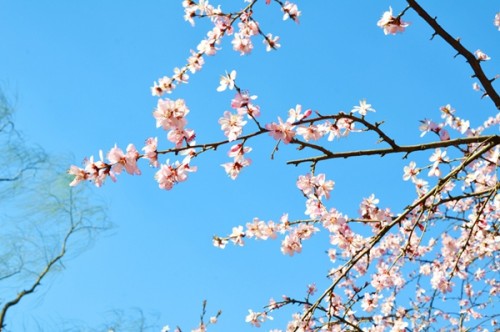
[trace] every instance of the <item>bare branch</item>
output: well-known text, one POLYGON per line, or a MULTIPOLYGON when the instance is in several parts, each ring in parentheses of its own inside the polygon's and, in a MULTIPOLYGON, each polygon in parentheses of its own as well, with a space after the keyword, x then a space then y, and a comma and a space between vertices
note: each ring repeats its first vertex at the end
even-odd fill
POLYGON ((406 153, 406 155, 415 152, 444 147, 457 146, 465 144, 478 143, 489 141, 495 142, 493 146, 500 144, 500 136, 496 135, 489 135, 491 136, 486 136, 462 138, 451 140, 405 146, 399 146, 395 148, 349 151, 345 152, 331 153, 320 156, 288 161, 287 164, 298 165, 307 162, 318 162, 323 160, 332 159, 356 157, 362 156, 377 155, 382 157, 388 154, 399 153, 406 153))

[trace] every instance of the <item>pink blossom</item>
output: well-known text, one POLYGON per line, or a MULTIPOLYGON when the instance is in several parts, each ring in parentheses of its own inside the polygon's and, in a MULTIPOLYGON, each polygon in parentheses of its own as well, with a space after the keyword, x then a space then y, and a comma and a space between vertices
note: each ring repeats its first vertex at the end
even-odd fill
POLYGON ((418 175, 419 171, 416 167, 416 163, 413 161, 411 161, 409 165, 410 166, 404 166, 404 171, 403 180, 406 181, 410 179, 415 179, 416 175, 418 175))
POLYGON ((304 138, 305 141, 315 140, 319 140, 324 134, 324 132, 321 127, 312 124, 308 126, 300 126, 296 129, 296 133, 304 138))
POLYGON ((419 126, 419 130, 422 131, 421 135, 419 136, 423 137, 426 133, 431 131, 437 133, 439 133, 440 129, 439 125, 432 121, 427 119, 425 119, 420 122, 423 123, 419 126))
POLYGON ((354 106, 352 110, 350 111, 353 113, 359 112, 360 115, 365 116, 366 116, 368 110, 369 111, 375 112, 375 111, 372 107, 371 109, 371 104, 367 104, 366 101, 367 100, 360 100, 359 105, 360 106, 354 106))
POLYGON ((327 253, 329 258, 332 263, 336 263, 335 262, 337 258, 337 253, 335 249, 329 249, 327 253))
POLYGON ((236 144, 231 147, 228 153, 228 155, 229 157, 238 158, 242 157, 245 153, 250 153, 248 152, 252 151, 252 148, 247 146, 243 146, 242 144, 236 144))
POLYGON ((75 176, 75 177, 71 182, 69 185, 71 186, 75 186, 81 182, 84 181, 88 179, 88 175, 85 171, 85 170, 76 166, 72 165, 68 171, 68 174, 75 176))
POLYGON ((298 103, 295 108, 291 108, 288 113, 288 117, 287 122, 293 123, 304 119, 308 117, 312 114, 312 110, 310 109, 306 110, 303 114, 302 111, 302 106, 298 103))
POLYGON ((237 245, 242 246, 244 245, 243 236, 244 238, 245 234, 243 231, 243 226, 236 226, 238 227, 233 227, 232 232, 229 237, 233 243, 237 245))
POLYGON ((221 76, 220 80, 220 84, 218 88, 217 89, 218 92, 225 91, 228 87, 230 91, 231 90, 235 87, 234 86, 236 77, 236 72, 237 71, 233 70, 228 75, 227 71, 225 76, 221 76))
POLYGON ((229 17, 225 16, 216 16, 215 20, 214 18, 214 23, 217 28, 222 32, 227 35, 232 35, 233 33, 233 28, 231 25, 231 21, 229 17))
POLYGON ((193 19, 196 15, 196 12, 197 8, 196 4, 190 1, 185 1, 187 0, 183 1, 184 11, 184 20, 188 22, 193 26, 195 25, 195 23, 193 19))
POLYGON ((182 164, 177 161, 172 164, 169 163, 168 159, 165 164, 162 164, 159 170, 155 173, 155 178, 158 183, 160 188, 163 189, 168 190, 172 189, 174 185, 187 179, 187 173, 196 171, 196 167, 190 167, 189 164, 182 164))
POLYGON ((287 254, 291 256, 292 256, 296 253, 300 253, 302 249, 302 246, 300 238, 294 233, 293 233, 286 236, 281 245, 281 250, 283 254, 287 254))
POLYGON ((187 62, 187 66, 188 70, 192 73, 194 73, 201 70, 201 69, 204 64, 204 60, 201 54, 199 54, 191 50, 192 55, 188 58, 187 62))
POLYGON ((167 139, 171 142, 174 143, 177 148, 182 147, 184 142, 189 143, 191 142, 196 138, 194 130, 186 129, 173 128, 173 129, 169 131, 167 135, 167 139))
POLYGON ((270 221, 266 224, 265 222, 258 219, 259 218, 254 218, 252 222, 246 224, 247 230, 245 234, 250 238, 255 237, 255 238, 265 240, 269 238, 276 239, 276 231, 277 227, 274 222, 270 221))
POLYGON ((250 54, 253 48, 252 40, 248 37, 239 33, 235 33, 232 42, 234 51, 240 51, 240 55, 243 55, 250 54))
POLYGON ((448 279, 446 275, 443 271, 439 270, 435 270, 431 279, 431 285, 433 289, 441 291, 442 293, 446 293, 451 292, 453 284, 448 279))
POLYGON ((316 192, 317 197, 321 199, 324 195, 328 200, 330 197, 330 193, 333 189, 335 184, 334 181, 330 180, 326 180, 326 176, 324 173, 320 173, 322 174, 317 175, 314 180, 315 180, 316 192))
POLYGON ((305 214, 309 216, 313 219, 320 218, 324 216, 327 212, 326 208, 324 206, 321 202, 321 201, 315 198, 308 198, 306 202, 306 209, 305 214))
POLYGON ((448 131, 445 129, 440 129, 439 132, 439 136, 441 141, 446 141, 450 140, 450 136, 448 131))
POLYGON ((366 312, 370 312, 377 308, 378 304, 378 299, 381 298, 381 295, 372 294, 368 293, 365 293, 362 300, 361 305, 362 309, 366 312))
POLYGON ((276 123, 266 124, 266 128, 269 132, 269 133, 273 138, 277 140, 281 140, 286 144, 290 143, 294 137, 295 136, 295 132, 293 130, 294 126, 289 122, 283 122, 281 118, 279 116, 278 119, 279 123, 276 123))
POLYGON ((260 108, 257 106, 252 104, 252 100, 258 99, 255 95, 250 96, 248 92, 238 92, 232 100, 231 105, 232 108, 237 110, 239 114, 247 114, 248 118, 257 117, 260 115, 260 108))
POLYGON ((263 42, 266 46, 266 51, 276 50, 282 46, 278 43, 280 38, 279 36, 274 36, 270 33, 268 34, 267 34, 263 41, 263 42))
POLYGON ((216 41, 213 36, 209 36, 208 38, 203 40, 198 44, 197 49, 200 53, 206 54, 208 56, 212 56, 216 54, 218 50, 215 45, 216 45, 216 41))
POLYGON ((494 24, 498 29, 500 32, 500 12, 496 14, 494 20, 494 24))
POLYGON ((394 321, 394 324, 390 331, 391 332, 405 332, 407 331, 408 323, 403 321, 402 319, 397 319, 399 320, 394 321))
POLYGON ((315 227, 311 224, 301 224, 295 229, 295 233, 301 240, 305 240, 310 238, 314 233, 319 231, 319 229, 315 227))
POLYGON ((486 271, 484 269, 478 268, 474 274, 474 279, 477 280, 481 280, 485 277, 486 273, 486 271))
POLYGON ((379 204, 379 199, 375 198, 375 194, 371 194, 368 198, 364 198, 360 205, 360 210, 359 212, 362 217, 368 219, 375 219, 371 217, 377 215, 378 209, 377 204, 379 204))
POLYGON ((112 169, 115 174, 120 174, 123 168, 125 168, 126 172, 132 175, 136 174, 140 175, 141 173, 137 166, 137 160, 139 156, 138 152, 133 144, 129 144, 127 147, 127 152, 125 155, 121 149, 119 149, 116 145, 108 152, 107 158, 112 165, 112 169))
POLYGON ((436 163, 447 162, 449 161, 449 158, 446 156, 447 152, 446 150, 441 150, 440 148, 436 148, 434 152, 429 159, 429 161, 436 163))
POLYGON ((170 78, 165 76, 165 77, 159 79, 158 82, 154 82, 154 86, 151 89, 153 97, 154 96, 160 96, 165 93, 171 93, 175 87, 175 84, 173 83, 173 79, 170 78))
POLYGON ((491 58, 479 49, 474 52, 477 60, 482 61, 486 61, 491 59, 491 58))
POLYGON ((151 137, 146 140, 145 144, 147 144, 141 149, 145 152, 143 158, 147 159, 150 161, 150 165, 154 167, 158 167, 159 165, 158 158, 157 160, 158 155, 157 150, 157 145, 158 141, 157 137, 153 138, 151 137))
POLYGON ((309 174, 299 176, 299 177, 296 183, 297 187, 302 191, 304 195, 309 196, 314 193, 314 187, 315 189, 314 180, 310 173, 307 173, 309 174))
POLYGON ((189 77, 186 73, 187 69, 186 67, 181 69, 177 68, 174 68, 174 74, 173 79, 174 79, 181 83, 187 83, 189 78, 189 77))
POLYGON ((213 245, 219 248, 223 250, 228 242, 226 239, 219 238, 221 237, 214 236, 213 239, 213 245))
POLYGON ((255 21, 246 19, 245 19, 242 14, 242 22, 238 23, 239 31, 240 34, 248 37, 253 36, 259 34, 259 29, 258 25, 255 21))
POLYGON ((107 176, 111 176, 114 181, 115 179, 114 175, 111 171, 111 166, 103 162, 103 154, 101 150, 99 153, 100 157, 99 161, 94 162, 94 157, 92 156, 88 159, 84 161, 84 170, 87 175, 87 179, 92 180, 97 187, 102 186, 107 176))
POLYGON ((409 22, 405 22, 399 17, 394 17, 391 6, 388 11, 384 12, 382 18, 377 22, 377 26, 383 28, 385 35, 391 34, 395 35, 395 34, 400 32, 404 32, 405 28, 409 26, 409 22))
POLYGON ((297 23, 299 23, 299 17, 301 13, 298 9, 297 5, 292 3, 288 1, 287 0, 282 8, 282 9, 284 13, 283 18, 283 20, 287 20, 289 17, 297 23))
POLYGON ((312 283, 307 286, 307 294, 312 296, 313 295, 316 293, 317 289, 316 284, 312 283))
POLYGON ((232 114, 228 111, 224 111, 224 116, 220 118, 218 122, 221 126, 221 128, 224 132, 224 134, 228 139, 230 141, 234 141, 242 134, 243 126, 248 122, 243 120, 242 116, 238 114, 232 114))
POLYGON ((271 320, 274 319, 270 316, 268 316, 266 312, 253 312, 252 310, 248 310, 249 312, 245 319, 246 322, 249 323, 255 327, 260 327, 262 323, 266 321, 267 319, 271 320))
POLYGON ((161 127, 166 130, 175 129, 182 130, 185 126, 187 124, 187 120, 185 118, 189 111, 183 99, 172 100, 168 99, 158 99, 157 106, 153 113, 153 116, 156 120, 156 124, 157 128, 161 127))
POLYGON ((233 162, 221 164, 225 171, 231 179, 235 180, 243 168, 249 166, 251 163, 251 159, 246 159, 242 157, 238 158, 236 158, 233 162))

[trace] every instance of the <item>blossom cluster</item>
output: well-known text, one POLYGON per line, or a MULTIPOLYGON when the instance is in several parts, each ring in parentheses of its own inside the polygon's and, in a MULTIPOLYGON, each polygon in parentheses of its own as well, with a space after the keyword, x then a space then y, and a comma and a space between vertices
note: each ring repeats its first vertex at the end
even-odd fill
MULTIPOLYGON (((183 100, 159 99, 153 114, 157 127, 167 131, 166 138, 174 147, 160 152, 156 136, 147 139, 141 155, 132 143, 124 151, 116 145, 105 156, 101 150, 98 161, 91 157, 85 161, 83 168, 71 166, 69 173, 74 176, 71 186, 88 179, 100 187, 108 176, 114 181, 123 171, 132 175, 142 174, 137 165, 138 159, 147 159, 151 166, 158 169, 154 176, 160 188, 170 190, 176 184, 187 180, 188 174, 198 169, 190 163, 200 154, 223 145, 230 145, 227 155, 233 160, 221 165, 228 176, 233 180, 252 162, 248 155, 253 149, 246 143, 254 136, 268 134, 277 141, 322 152, 322 157, 305 159, 312 171, 299 177, 295 184, 305 199, 305 219, 291 220, 286 212, 276 222, 255 218, 244 225, 235 226, 227 237, 214 236, 213 245, 223 249, 229 242, 242 247, 247 239, 265 240, 281 238, 280 251, 285 255, 293 256, 302 252, 304 242, 322 229, 328 233, 327 257, 332 265, 327 275, 332 285, 312 304, 309 299, 318 291, 315 284, 308 284, 305 300, 296 300, 285 295, 280 303, 272 300, 263 312, 250 310, 245 321, 256 327, 273 318, 268 313, 287 305, 300 305, 302 312, 293 313, 286 331, 337 331, 353 327, 366 331, 405 331, 411 329, 426 329, 438 321, 460 331, 464 322, 483 319, 486 306, 500 294, 498 270, 500 203, 497 168, 500 163, 498 135, 484 136, 485 129, 500 125, 500 113, 474 128, 469 121, 458 117, 450 104, 440 107, 441 121, 421 120, 421 138, 428 133, 438 136, 438 141, 402 149, 380 127, 380 123, 371 123, 367 118, 368 114, 375 111, 366 100, 361 100, 348 114, 341 112, 324 116, 298 104, 288 111, 287 117, 261 126, 258 120, 262 109, 254 102, 258 97, 240 89, 236 83, 236 70, 221 76, 217 91, 236 90, 231 102, 231 111, 224 111, 218 122, 225 138, 222 142, 195 145, 195 130, 187 128, 187 116, 190 111, 183 100), (316 174, 316 163, 331 158, 392 153, 406 153, 404 157, 423 150, 430 151, 427 165, 411 161, 403 169, 403 178, 416 188, 415 199, 398 213, 380 205, 380 200, 374 193, 360 200, 357 216, 349 217, 327 203, 336 184, 323 173, 316 174), (313 142, 326 137, 328 141, 347 136, 354 131, 376 133, 382 142, 391 145, 388 149, 356 151, 350 154, 336 153, 329 145, 320 146, 313 142), (183 159, 160 163, 157 156, 169 153, 181 155, 183 159), (401 299, 410 291, 415 295, 403 307, 401 299), (447 307, 448 298, 458 298, 452 309, 447 307), (256 131, 249 133, 247 125, 254 123, 256 131)), ((182 68, 175 68, 173 76, 160 78, 151 89, 154 96, 172 92, 176 85, 189 82, 189 75, 201 70, 205 57, 218 54, 223 36, 232 36, 232 49, 242 55, 249 55, 254 48, 255 37, 261 36, 267 51, 280 48, 279 37, 264 33, 253 15, 254 0, 246 0, 247 6, 239 12, 226 13, 206 1, 183 0, 184 19, 193 25, 196 17, 208 17, 213 25, 182 68)), ((409 25, 402 18, 410 6, 394 17, 391 6, 377 23, 386 35, 404 32, 409 25)), ((299 22, 300 12, 295 4, 277 0, 284 18, 299 22)), ((479 49, 474 52, 476 65, 491 58, 479 49)), ((477 82, 472 86, 486 97, 487 84, 482 79, 483 89, 477 82)), ((500 30, 500 12, 495 16, 494 23, 500 30)), ((206 324, 202 322, 195 331, 206 331, 206 324)))
POLYGON ((152 167, 159 168, 155 175, 156 180, 161 189, 171 190, 174 184, 185 181, 189 173, 196 171, 197 167, 190 165, 192 158, 196 155, 196 151, 189 147, 194 144, 195 134, 194 130, 185 128, 187 124, 186 115, 190 112, 183 99, 172 100, 168 99, 159 99, 156 108, 153 113, 157 126, 167 131, 167 139, 175 145, 181 155, 185 156, 182 161, 176 161, 171 164, 168 159, 165 164, 160 164, 158 160, 158 137, 146 138, 145 145, 142 149, 144 153, 140 154, 133 144, 129 144, 125 152, 115 145, 107 154, 107 161, 104 160, 102 150, 99 154, 101 159, 95 162, 93 156, 84 161, 84 167, 71 166, 68 173, 76 177, 69 185, 74 186, 85 180, 92 181, 98 187, 102 185, 108 176, 116 182, 116 176, 124 170, 131 175, 141 175, 141 172, 136 164, 139 159, 147 159, 152 167))
POLYGON ((377 23, 378 26, 384 30, 384 34, 393 34, 405 32, 405 28, 409 26, 409 23, 402 20, 400 16, 394 17, 393 12, 390 6, 388 11, 384 12, 381 18, 377 23))
MULTIPOLYGON (((274 36, 270 33, 265 34, 260 28, 258 22, 253 17, 253 12, 252 8, 256 1, 254 0, 244 9, 234 14, 224 13, 219 5, 217 8, 210 4, 208 0, 203 0, 198 2, 191 0, 183 0, 184 14, 184 19, 194 27, 196 17, 209 17, 213 25, 212 29, 207 32, 206 38, 200 41, 195 50, 191 50, 191 56, 187 58, 187 63, 183 68, 174 68, 174 73, 171 77, 165 76, 154 82, 151 91, 154 96, 160 96, 166 93, 171 93, 179 83, 187 83, 189 78, 188 71, 193 74, 201 70, 205 62, 204 56, 214 56, 220 49, 221 41, 224 36, 232 36, 233 38, 231 42, 233 49, 243 55, 247 55, 251 53, 254 47, 252 38, 259 35, 262 37, 267 51, 275 50, 280 48, 279 36, 274 36), (234 25, 237 21, 237 32, 234 25)), ((283 15, 284 20, 289 18, 298 23, 301 13, 298 9, 297 5, 288 1, 284 3, 279 1, 283 15)))

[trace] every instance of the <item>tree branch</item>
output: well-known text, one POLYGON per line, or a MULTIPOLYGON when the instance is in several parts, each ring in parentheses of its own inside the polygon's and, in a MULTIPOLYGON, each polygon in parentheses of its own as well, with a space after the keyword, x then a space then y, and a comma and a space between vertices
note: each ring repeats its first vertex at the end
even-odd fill
POLYGON ((298 165, 302 163, 309 162, 315 163, 323 160, 332 159, 356 157, 362 156, 377 155, 382 157, 388 154, 399 153, 406 153, 405 157, 409 154, 415 152, 444 147, 457 146, 464 144, 479 143, 485 142, 491 140, 494 142, 493 146, 500 144, 500 136, 496 135, 489 135, 491 136, 486 136, 462 138, 452 140, 405 146, 400 146, 382 149, 364 150, 342 152, 326 154, 319 156, 288 161, 287 164, 298 165))
POLYGON ((438 24, 436 19, 431 17, 415 0, 407 0, 409 5, 425 22, 429 24, 436 34, 443 38, 443 39, 461 55, 466 59, 474 72, 475 76, 481 83, 484 89, 495 105, 500 111, 500 97, 491 84, 494 79, 491 80, 487 78, 481 67, 480 62, 475 56, 460 43, 459 39, 454 38, 438 24))
POLYGON ((78 224, 75 225, 73 222, 73 217, 70 213, 71 226, 68 230, 63 240, 59 254, 52 258, 46 265, 42 272, 38 276, 34 282, 30 287, 19 292, 15 298, 5 303, 1 310, 0 315, 0 332, 2 331, 5 326, 5 318, 8 310, 20 302, 22 298, 34 292, 40 286, 42 281, 51 270, 54 265, 61 261, 61 259, 65 256, 68 242, 71 235, 75 233, 78 229, 77 228, 78 224))

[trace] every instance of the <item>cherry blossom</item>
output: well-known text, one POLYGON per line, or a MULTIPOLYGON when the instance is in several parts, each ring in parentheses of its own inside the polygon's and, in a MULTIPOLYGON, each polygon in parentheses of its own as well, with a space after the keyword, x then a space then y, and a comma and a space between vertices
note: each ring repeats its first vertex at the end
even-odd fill
POLYGON ((474 52, 477 60, 482 61, 486 61, 491 59, 491 58, 480 50, 479 49, 474 52))
POLYGON ((288 20, 286 19, 291 18, 293 20, 298 23, 300 19, 298 19, 301 14, 301 13, 298 9, 297 5, 288 1, 287 0, 282 8, 282 9, 284 13, 283 18, 283 20, 288 20))
MULTIPOLYGON (((196 131, 186 128, 189 111, 183 98, 174 100, 159 98, 153 114, 157 127, 167 131, 166 139, 148 137, 140 155, 132 143, 125 152, 116 146, 110 149, 104 161, 102 150, 97 161, 93 156, 85 160, 83 167, 71 166, 68 173, 74 177, 69 185, 74 186, 83 181, 90 181, 101 187, 108 176, 114 181, 123 170, 132 175, 141 174, 136 162, 145 159, 157 169, 154 177, 160 188, 170 190, 198 168, 190 163, 203 154, 226 147, 229 160, 221 165, 228 177, 235 180, 243 168, 251 165, 249 141, 269 136, 284 143, 302 157, 289 161, 293 166, 307 165, 307 170, 296 179, 296 194, 304 199, 304 215, 296 217, 290 211, 268 222, 256 217, 242 225, 233 227, 227 236, 213 236, 213 245, 222 249, 229 243, 242 247, 246 240, 279 240, 281 254, 297 256, 319 232, 324 234, 329 286, 323 290, 311 282, 299 297, 284 296, 278 301, 273 300, 261 311, 250 311, 244 320, 257 328, 268 319, 271 311, 293 305, 299 308, 290 318, 286 331, 342 331, 346 329, 369 331, 406 331, 410 329, 432 329, 433 325, 447 329, 483 328, 484 323, 497 324, 487 307, 500 292, 495 256, 500 248, 498 225, 500 206, 497 169, 500 156, 497 131, 500 120, 500 113, 487 115, 481 125, 475 127, 449 104, 440 107, 437 120, 423 119, 419 127, 421 137, 429 133, 428 137, 411 145, 401 144, 381 122, 367 121, 367 113, 376 111, 363 99, 347 114, 341 111, 306 110, 299 104, 290 109, 276 109, 277 121, 261 126, 258 120, 261 108, 254 103, 257 97, 236 85, 236 70, 220 77, 217 91, 236 90, 231 102, 232 111, 225 111, 218 121, 226 140, 196 144, 196 131), (402 179, 410 182, 415 191, 407 202, 402 201, 398 209, 383 206, 376 194, 354 197, 354 216, 342 213, 335 199, 329 200, 336 183, 320 171, 336 172, 326 160, 388 154, 399 155, 403 160, 409 156, 420 162, 411 161, 403 167, 402 179), (360 135, 364 149, 341 148, 335 138, 350 139, 352 135, 360 135), (158 160, 169 156, 184 156, 183 161, 158 160), (167 148, 158 148, 160 143, 167 143, 167 148)), ((251 54, 255 38, 262 38, 267 51, 279 48, 280 38, 264 31, 254 15, 256 1, 248 0, 241 11, 224 12, 205 1, 183 0, 184 18, 193 25, 195 19, 206 18, 210 25, 206 34, 183 65, 174 68, 173 74, 159 79, 152 88, 152 94, 158 97, 189 81, 188 72, 194 74, 204 66, 204 57, 218 54, 225 36, 232 36, 231 47, 242 55, 251 54)), ((401 18, 412 8, 439 36, 443 37, 442 27, 426 17, 412 0, 401 14, 395 17, 390 6, 377 23, 386 35, 403 32, 410 25, 401 18)), ((475 79, 473 89, 495 102, 495 92, 490 83, 498 77, 481 74, 476 63, 491 59, 478 49, 471 65, 475 79)), ((301 13, 292 2, 275 1, 282 11, 284 20, 289 18, 298 23, 301 13)), ((468 54, 447 37, 443 39, 468 60, 468 54)), ((194 331, 205 331, 208 324, 203 319, 194 331)), ((271 157, 278 152, 279 142, 274 142, 271 157)), ((493 23, 500 29, 500 12, 493 23)), ((214 324, 219 316, 213 316, 208 323, 214 324)))
POLYGON ((239 158, 234 161, 229 163, 220 164, 231 179, 235 180, 243 168, 249 166, 251 163, 251 159, 239 158))
POLYGON ((253 48, 253 44, 250 38, 245 35, 239 33, 235 33, 232 42, 234 51, 240 51, 240 55, 245 55, 250 54, 253 48))
POLYGON ((226 73, 226 75, 225 76, 221 76, 220 82, 220 86, 217 89, 218 92, 225 91, 228 87, 230 91, 231 90, 234 88, 234 82, 236 78, 236 71, 234 70, 232 70, 230 74, 226 73))
POLYGON ((139 154, 133 144, 129 144, 127 147, 126 154, 124 154, 122 150, 117 147, 116 145, 108 152, 107 157, 111 164, 113 164, 112 169, 115 174, 120 174, 123 168, 125 168, 126 172, 132 175, 140 175, 141 173, 137 166, 137 159, 139 158, 139 154))
POLYGON ((152 138, 153 137, 146 139, 145 146, 141 149, 145 152, 143 158, 147 159, 150 161, 150 165, 153 167, 157 167, 159 166, 158 157, 157 147, 158 143, 158 137, 152 138))
POLYGON ((289 121, 283 122, 282 120, 279 116, 278 118, 278 123, 274 123, 268 124, 266 125, 266 129, 269 130, 269 134, 275 139, 277 140, 281 140, 286 144, 290 143, 293 138, 294 138, 295 134, 293 130, 294 127, 292 123, 288 122, 289 121))
POLYGON ((291 123, 297 122, 307 118, 312 114, 312 110, 310 109, 306 110, 303 114, 302 111, 302 105, 298 104, 297 104, 295 108, 291 108, 288 112, 288 117, 287 121, 291 123))
POLYGON ((384 12, 382 18, 377 22, 377 26, 381 27, 386 35, 391 34, 395 35, 396 33, 400 33, 404 32, 405 28, 409 26, 409 22, 404 22, 399 16, 394 18, 393 12, 390 6, 388 11, 384 12))
POLYGON ((370 111, 375 112, 375 111, 372 107, 371 109, 371 104, 367 104, 366 101, 367 100, 362 100, 359 102, 359 106, 354 106, 351 112, 355 113, 358 112, 359 112, 360 115, 365 116, 366 116, 367 112, 370 111))
POLYGON ((156 120, 156 126, 161 127, 166 130, 175 129, 183 129, 187 123, 185 116, 190 112, 183 99, 172 100, 168 99, 158 99, 157 107, 153 113, 153 116, 156 120))
POLYGON ((268 34, 267 34, 263 41, 263 42, 266 46, 266 51, 268 51, 268 52, 274 49, 275 50, 281 47, 282 46, 278 43, 280 38, 279 36, 274 36, 270 33, 268 34))
POLYGON ((191 166, 187 163, 181 163, 178 161, 173 162, 171 165, 168 159, 166 163, 161 165, 159 170, 155 173, 155 178, 158 183, 160 189, 171 190, 175 184, 182 182, 186 180, 189 172, 195 172, 197 168, 191 166))
POLYGON ((404 166, 404 171, 403 180, 407 181, 408 180, 411 178, 411 179, 415 179, 416 175, 418 175, 419 171, 416 167, 416 163, 413 161, 411 162, 410 162, 409 166, 404 166))
POLYGON ((221 125, 221 129, 224 131, 224 135, 227 137, 229 141, 233 141, 237 139, 242 133, 243 126, 248 122, 244 121, 242 115, 237 114, 233 114, 228 111, 224 111, 224 116, 219 119, 219 124, 221 125))
POLYGON ((257 96, 251 95, 246 91, 242 91, 244 92, 239 91, 231 101, 231 107, 236 110, 240 114, 247 114, 249 118, 254 118, 260 116, 260 110, 259 106, 253 104, 253 100, 257 99, 257 96))
POLYGON ((88 174, 85 170, 78 167, 72 164, 70 168, 67 173, 75 177, 72 180, 69 185, 71 186, 75 186, 79 184, 79 183, 88 179, 89 178, 88 174))

